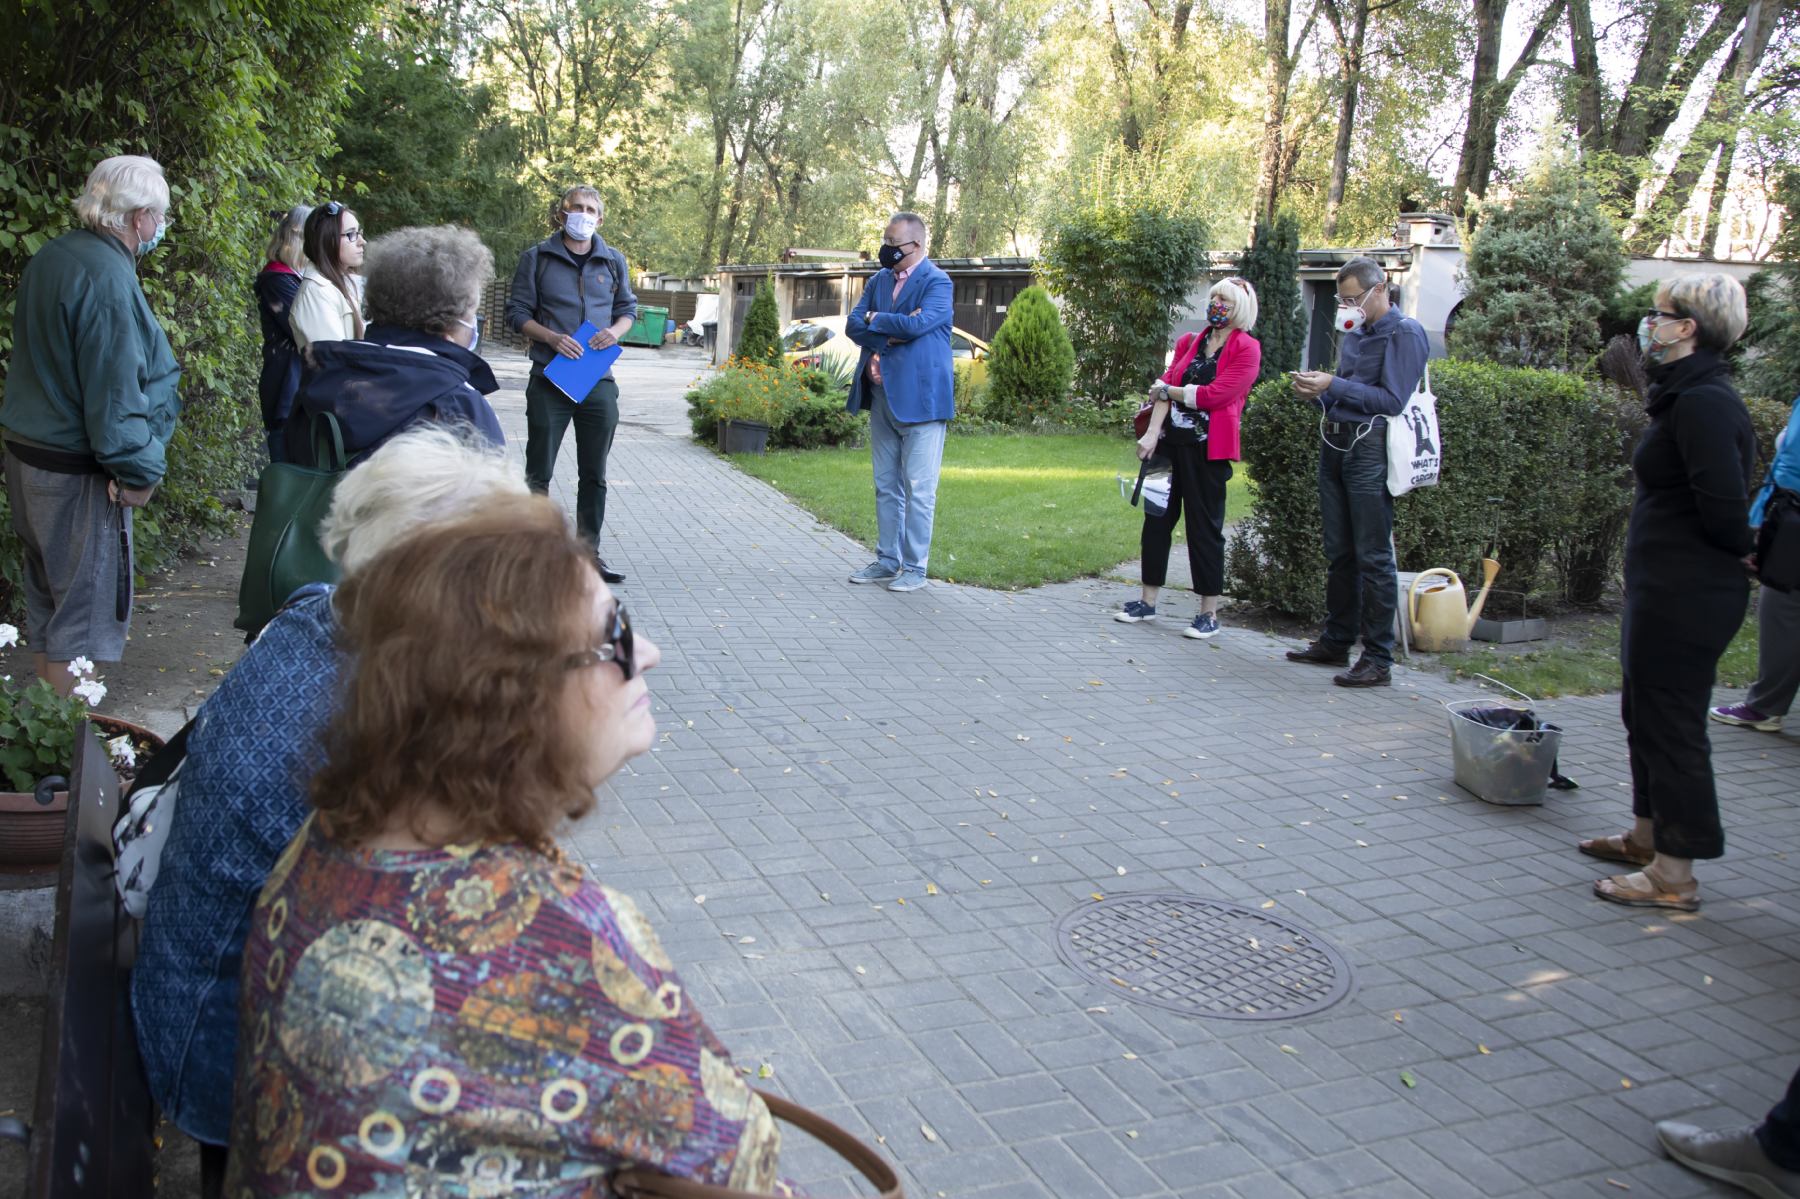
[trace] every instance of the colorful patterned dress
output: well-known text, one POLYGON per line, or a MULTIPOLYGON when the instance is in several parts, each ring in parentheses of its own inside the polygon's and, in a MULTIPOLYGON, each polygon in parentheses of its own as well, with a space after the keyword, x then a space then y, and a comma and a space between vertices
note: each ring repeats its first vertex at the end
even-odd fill
POLYGON ((631 1163, 711 1183, 778 1194, 779 1129, 687 998, 657 938, 631 899, 587 879, 582 871, 513 844, 410 852, 346 850, 323 836, 310 819, 276 866, 258 900, 245 956, 227 1196, 604 1197, 612 1172, 631 1163))

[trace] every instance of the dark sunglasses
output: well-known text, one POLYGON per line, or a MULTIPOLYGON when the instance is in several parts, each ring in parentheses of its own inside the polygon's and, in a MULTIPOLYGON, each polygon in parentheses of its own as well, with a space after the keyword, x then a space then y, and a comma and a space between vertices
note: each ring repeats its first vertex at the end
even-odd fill
POLYGON ((339 216, 344 210, 343 206, 338 202, 334 201, 329 201, 320 206, 327 216, 339 216))
POLYGON ((1683 314, 1676 312, 1662 310, 1653 307, 1648 310, 1648 316, 1653 319, 1681 320, 1686 319, 1690 319, 1683 314))
POLYGON ((574 670, 610 661, 617 663, 626 681, 636 676, 634 636, 624 605, 618 602, 615 606, 611 630, 606 639, 600 646, 569 655, 564 661, 565 669, 574 670))

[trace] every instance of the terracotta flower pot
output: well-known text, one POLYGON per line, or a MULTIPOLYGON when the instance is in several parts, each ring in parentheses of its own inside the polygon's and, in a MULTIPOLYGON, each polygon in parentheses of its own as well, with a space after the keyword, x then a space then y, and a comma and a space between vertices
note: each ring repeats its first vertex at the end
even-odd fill
MULTIPOLYGON (((68 795, 66 790, 57 790, 50 797, 50 803, 40 803, 35 793, 0 792, 0 873, 53 875, 60 863, 66 828, 68 795)), ((142 726, 111 716, 91 713, 89 720, 106 739, 129 734, 139 749, 139 760, 163 746, 165 740, 142 726)))

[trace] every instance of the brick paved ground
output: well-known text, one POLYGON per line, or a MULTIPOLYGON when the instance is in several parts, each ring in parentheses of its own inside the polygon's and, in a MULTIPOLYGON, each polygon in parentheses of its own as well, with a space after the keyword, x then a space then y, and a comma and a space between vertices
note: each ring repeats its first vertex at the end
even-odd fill
MULTIPOLYGON (((1759 1119, 1800 1062, 1800 739, 1719 729, 1714 746, 1730 851, 1702 869, 1707 906, 1695 917, 1637 913, 1598 902, 1588 887, 1606 869, 1573 851, 1576 838, 1619 830, 1630 815, 1623 741, 1611 697, 1554 702, 1543 710, 1568 728, 1562 768, 1583 784, 1536 809, 1493 808, 1452 785, 1443 701, 1471 694, 1432 675, 1398 669, 1392 691, 1343 693, 1322 670, 1285 663, 1276 639, 1232 628, 1209 644, 1107 618, 1129 588, 1087 581, 1009 595, 941 584, 909 597, 844 582, 871 555, 686 439, 680 393, 702 364, 677 352, 630 351, 620 368, 626 407, 613 458, 607 557, 631 575, 622 595, 666 656, 651 681, 664 736, 568 839, 597 875, 639 897, 684 971, 692 995, 742 1063, 771 1065, 770 1085, 887 1145, 914 1194, 970 1196, 1463 1196, 1715 1193, 1655 1150, 1652 1121, 1682 1114, 1721 1124, 1759 1119), (1167 890, 1263 905, 1333 940, 1355 968, 1355 992, 1314 1018, 1261 1024, 1189 1018, 1132 1002, 1066 968, 1054 951, 1056 921, 1101 892, 1167 890)), ((522 360, 502 361, 502 420, 523 444, 522 360)), ((789 1164, 802 1179, 830 1173, 823 1158, 796 1145, 789 1164)), ((572 498, 574 458, 565 450, 556 494, 572 498)))

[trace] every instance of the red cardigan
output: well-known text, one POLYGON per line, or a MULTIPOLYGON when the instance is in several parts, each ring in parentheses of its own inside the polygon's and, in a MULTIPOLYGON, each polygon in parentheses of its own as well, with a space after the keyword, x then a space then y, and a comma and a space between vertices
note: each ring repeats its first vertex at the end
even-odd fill
MULTIPOLYGON (((1211 460, 1240 458, 1240 420, 1247 397, 1259 374, 1261 357, 1260 342, 1242 330, 1234 328, 1228 336, 1220 356, 1215 379, 1212 384, 1196 387, 1192 406, 1210 412, 1206 457, 1211 460)), ((1183 375, 1203 343, 1204 333, 1186 333, 1177 341, 1171 366, 1161 379, 1171 386, 1179 386, 1183 375)))

